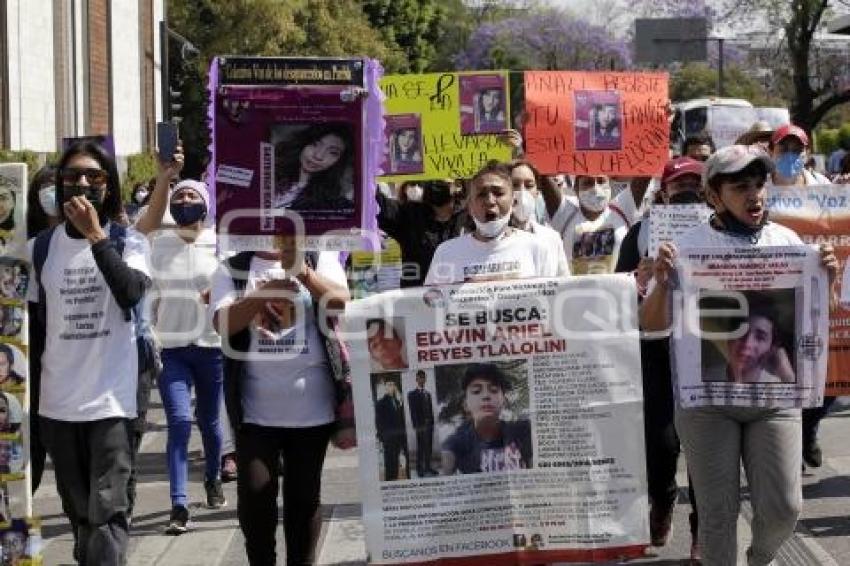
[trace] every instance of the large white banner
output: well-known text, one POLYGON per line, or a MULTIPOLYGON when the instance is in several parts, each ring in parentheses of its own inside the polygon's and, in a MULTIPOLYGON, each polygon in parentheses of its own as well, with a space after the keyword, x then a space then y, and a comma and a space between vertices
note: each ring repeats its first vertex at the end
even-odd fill
POLYGON ((365 531, 369 561, 380 564, 420 563, 449 558, 452 564, 532 564, 540 562, 606 560, 640 555, 649 542, 641 377, 635 286, 631 276, 605 275, 576 278, 483 283, 399 290, 352 302, 346 310, 345 327, 351 346, 365 531))
POLYGON ((809 407, 822 405, 828 350, 828 281, 817 249, 809 246, 792 247, 694 248, 680 250, 677 262, 684 307, 671 340, 675 362, 677 389, 680 405, 684 407, 720 405, 764 407, 809 407))

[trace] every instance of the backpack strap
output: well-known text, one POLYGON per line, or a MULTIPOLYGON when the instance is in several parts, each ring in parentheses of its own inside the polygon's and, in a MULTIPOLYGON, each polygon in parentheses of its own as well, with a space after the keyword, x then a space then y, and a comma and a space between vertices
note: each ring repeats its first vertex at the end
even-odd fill
POLYGON ((47 258, 50 242, 56 227, 56 226, 42 231, 34 238, 33 253, 33 265, 35 277, 38 284, 38 294, 37 317, 41 324, 46 324, 46 293, 41 278, 42 270, 47 258))

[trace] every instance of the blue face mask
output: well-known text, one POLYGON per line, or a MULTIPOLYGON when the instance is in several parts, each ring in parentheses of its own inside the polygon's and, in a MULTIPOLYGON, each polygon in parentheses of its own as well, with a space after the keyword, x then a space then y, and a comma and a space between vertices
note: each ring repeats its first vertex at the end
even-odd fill
POLYGON ((178 226, 185 226, 193 224, 198 221, 206 217, 206 207, 204 203, 200 203, 178 204, 172 203, 169 208, 172 216, 175 222, 178 226))
POLYGON ((535 207, 537 222, 542 224, 546 222, 548 218, 545 202, 542 195, 538 194, 536 198, 535 207))
POLYGON ((776 170, 782 177, 791 178, 798 176, 803 170, 805 163, 804 157, 802 153, 790 152, 782 152, 775 161, 776 170))

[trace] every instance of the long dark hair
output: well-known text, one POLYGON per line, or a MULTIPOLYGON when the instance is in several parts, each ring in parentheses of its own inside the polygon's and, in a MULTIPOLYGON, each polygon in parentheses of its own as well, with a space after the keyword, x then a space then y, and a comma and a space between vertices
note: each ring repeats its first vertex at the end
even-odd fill
POLYGON ((480 90, 477 102, 479 119, 483 121, 497 121, 500 112, 502 112, 503 98, 503 89, 495 87, 491 87, 480 90), (483 103, 484 94, 494 91, 498 93, 498 103, 489 117, 483 103))
POLYGON ((403 151, 399 144, 399 137, 401 133, 409 131, 413 132, 414 142, 408 154, 411 160, 415 153, 419 151, 419 144, 418 129, 414 127, 404 127, 396 130, 393 137, 394 158, 397 160, 402 160, 404 155, 403 151))
POLYGON ((84 139, 73 143, 63 153, 57 166, 55 178, 57 204, 60 218, 64 220, 64 215, 62 205, 64 201, 61 173, 73 157, 83 155, 91 157, 106 171, 108 176, 106 190, 102 210, 103 216, 107 219, 116 220, 124 209, 121 201, 120 180, 114 160, 101 144, 89 139, 84 139))
POLYGON ((29 185, 26 198, 27 202, 27 237, 31 238, 49 226, 49 217, 43 209, 40 202, 39 195, 40 189, 51 182, 55 182, 56 174, 56 168, 51 165, 45 165, 37 171, 29 185))
POLYGON ((351 166, 353 151, 353 137, 350 125, 343 123, 324 123, 309 126, 294 136, 290 141, 276 145, 276 177, 286 185, 297 182, 300 176, 302 151, 305 147, 318 141, 326 135, 337 135, 344 143, 344 149, 338 160, 329 168, 310 175, 307 185, 290 208, 327 208, 343 197, 343 187, 341 181, 347 169, 351 166))

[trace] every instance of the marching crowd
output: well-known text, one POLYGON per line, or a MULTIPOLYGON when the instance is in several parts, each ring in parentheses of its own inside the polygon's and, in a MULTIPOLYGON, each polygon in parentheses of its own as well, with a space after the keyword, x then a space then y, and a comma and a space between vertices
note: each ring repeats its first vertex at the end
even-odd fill
MULTIPOLYGON (((129 205, 122 204, 115 160, 96 142, 81 141, 66 149, 57 165, 36 173, 28 191, 28 228, 34 275, 29 289, 32 411, 31 446, 34 490, 38 488, 47 453, 52 461, 63 508, 74 530, 74 558, 82 565, 124 564, 135 498, 135 468, 151 386, 158 386, 168 423, 167 460, 172 508, 166 532, 179 535, 190 529, 187 449, 193 420, 197 420, 203 441, 205 502, 215 508, 226 504, 221 481, 237 480, 237 513, 250 565, 276 563, 277 495, 282 487, 287 565, 311 564, 321 523, 318 511, 322 467, 329 442, 338 442, 337 388, 345 346, 325 322, 350 300, 344 263, 336 252, 303 253, 296 238, 279 238, 279 251, 242 252, 222 260, 216 253, 215 231, 209 221, 211 192, 203 180, 179 179, 184 157, 179 150, 149 183, 134 188, 129 205)), ((810 140, 803 130, 791 124, 774 129, 757 123, 734 145, 716 150, 709 136, 690 137, 659 178, 540 175, 531 162, 521 159, 522 143, 515 131, 504 136, 519 158, 509 163, 489 163, 470 179, 411 182, 392 188, 381 183, 377 191, 379 229, 401 245, 404 287, 504 278, 556 277, 618 272, 633 273, 641 303, 641 328, 661 332, 671 325, 676 250, 696 244, 730 248, 803 244, 794 232, 768 220, 766 187, 829 183, 828 179, 806 168, 810 140), (648 204, 702 203, 714 209, 710 221, 660 249, 657 258, 648 257, 648 204)), ((651 543, 662 547, 669 537, 677 490, 675 475, 680 448, 685 452, 690 482, 692 559, 711 566, 736 564, 740 462, 744 463, 753 505, 753 538, 746 557, 750 565, 768 565, 793 531, 802 504, 801 468, 822 465, 816 430, 833 399, 813 410, 716 407, 680 409, 673 396, 668 337, 641 339, 651 543)), ((331 169, 341 156, 337 134, 329 130, 309 141, 293 159, 314 174, 331 169)), ((822 264, 833 282, 838 266, 832 248, 821 246, 822 264)), ((289 197, 309 199, 309 182, 289 197)), ((416 462, 421 473, 433 474, 428 462, 416 462)))

